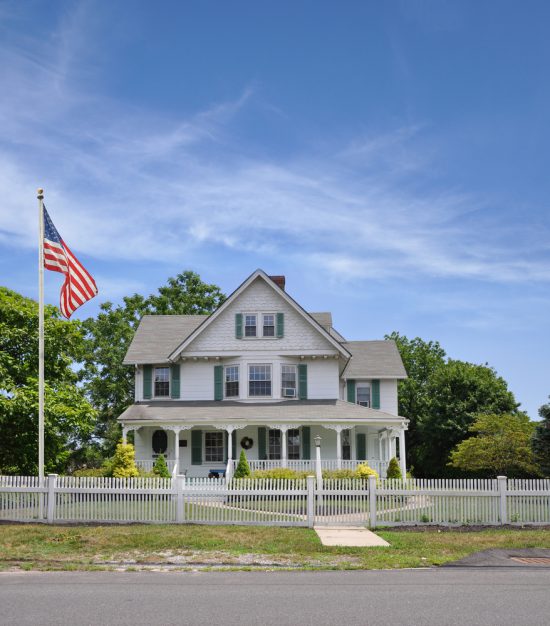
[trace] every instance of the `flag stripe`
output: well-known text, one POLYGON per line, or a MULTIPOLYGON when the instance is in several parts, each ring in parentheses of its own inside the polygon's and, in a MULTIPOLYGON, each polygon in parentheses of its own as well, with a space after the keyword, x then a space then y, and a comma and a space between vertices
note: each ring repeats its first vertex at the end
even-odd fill
POLYGON ((45 232, 43 245, 44 249, 44 268, 65 274, 65 279, 60 291, 60 311, 68 319, 77 308, 95 296, 98 292, 96 284, 92 277, 74 255, 60 236, 44 206, 44 220, 45 232))

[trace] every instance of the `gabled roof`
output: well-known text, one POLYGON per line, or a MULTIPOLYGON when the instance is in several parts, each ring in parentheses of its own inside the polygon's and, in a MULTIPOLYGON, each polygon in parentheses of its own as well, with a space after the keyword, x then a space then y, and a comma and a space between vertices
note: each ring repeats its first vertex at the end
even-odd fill
POLYGON ((345 401, 328 399, 326 400, 298 400, 274 402, 202 401, 147 401, 134 404, 127 408, 117 420, 123 423, 134 422, 186 422, 195 425, 219 423, 245 424, 283 423, 324 422, 329 421, 333 423, 401 423, 405 418, 345 401))
POLYGON ((396 344, 393 340, 374 340, 372 341, 356 341, 344 342, 343 345, 351 352, 352 357, 342 373, 342 377, 347 379, 364 378, 407 378, 407 373, 404 366, 396 344))
POLYGON ((308 322, 341 354, 346 358, 350 357, 349 351, 309 314, 291 297, 282 289, 261 269, 257 269, 254 273, 249 276, 224 302, 223 304, 186 338, 181 342, 179 346, 169 354, 168 358, 172 361, 176 360, 184 349, 201 333, 213 323, 221 313, 227 309, 238 297, 242 293, 257 279, 262 279, 270 287, 308 322))
POLYGON ((170 353, 180 344, 182 339, 188 336, 206 319, 207 315, 144 315, 135 333, 124 360, 123 364, 149 364, 166 362, 170 353))

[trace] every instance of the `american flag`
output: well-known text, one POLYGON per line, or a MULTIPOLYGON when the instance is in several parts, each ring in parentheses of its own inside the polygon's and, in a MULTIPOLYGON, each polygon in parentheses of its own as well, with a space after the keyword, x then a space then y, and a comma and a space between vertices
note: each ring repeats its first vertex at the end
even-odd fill
POLYGON ((73 312, 84 303, 94 297, 98 292, 95 281, 73 254, 59 234, 44 205, 44 268, 65 274, 65 280, 61 289, 60 298, 60 309, 63 316, 69 319, 73 312))

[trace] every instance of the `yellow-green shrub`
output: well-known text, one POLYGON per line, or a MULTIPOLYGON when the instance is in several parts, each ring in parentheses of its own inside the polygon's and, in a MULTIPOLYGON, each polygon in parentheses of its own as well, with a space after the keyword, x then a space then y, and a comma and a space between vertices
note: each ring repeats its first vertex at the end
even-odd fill
POLYGON ((134 446, 131 444, 118 443, 112 462, 112 476, 118 478, 125 478, 138 477, 139 473, 135 463, 135 453, 134 446))
POLYGON ((360 464, 356 467, 355 474, 356 478, 364 479, 368 479, 369 476, 374 476, 378 480, 379 476, 378 473, 365 462, 360 464))

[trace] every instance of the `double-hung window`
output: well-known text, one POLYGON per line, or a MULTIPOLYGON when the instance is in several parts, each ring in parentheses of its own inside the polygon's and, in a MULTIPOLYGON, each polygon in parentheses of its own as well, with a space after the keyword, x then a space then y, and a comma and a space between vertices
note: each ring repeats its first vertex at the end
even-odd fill
POLYGON ((268 433, 268 458, 271 460, 281 460, 281 431, 277 429, 270 429, 268 433))
POLYGON ((297 394, 296 392, 297 384, 297 369, 295 365, 282 365, 281 374, 281 393, 282 397, 287 398, 295 398, 297 394))
POLYGON ((169 397, 170 393, 170 367, 156 367, 154 370, 154 397, 169 397))
POLYGON ((239 397, 239 366, 225 366, 225 397, 239 397))
POLYGON ((272 394, 271 365, 249 365, 249 396, 258 397, 270 397, 272 394))
POLYGON ((342 430, 341 436, 342 454, 342 460, 351 460, 351 434, 349 429, 344 429, 346 430, 342 430))
POLYGON ((357 404, 368 407, 372 406, 371 405, 371 393, 370 384, 361 383, 356 385, 356 400, 357 404))
POLYGON ((257 318, 256 314, 245 314, 245 337, 257 337, 257 318))
POLYGON ((275 318, 274 314, 263 314, 263 337, 275 337, 275 318))
POLYGON ((287 442, 288 444, 287 449, 288 459, 293 460, 300 459, 300 433, 299 429, 289 429, 287 432, 287 442))
POLYGON ((210 462, 224 462, 224 432, 219 431, 215 432, 205 432, 205 461, 210 462))

